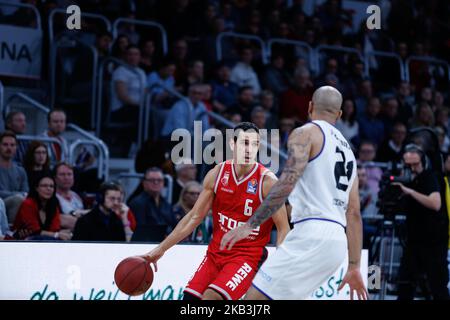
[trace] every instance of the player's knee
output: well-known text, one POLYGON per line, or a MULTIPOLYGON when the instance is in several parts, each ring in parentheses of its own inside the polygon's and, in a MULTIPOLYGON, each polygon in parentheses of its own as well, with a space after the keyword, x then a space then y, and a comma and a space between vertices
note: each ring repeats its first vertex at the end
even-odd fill
POLYGON ((215 291, 211 289, 208 289, 204 292, 202 300, 224 300, 222 296, 218 293, 215 291))
POLYGON ((183 296, 183 300, 186 301, 190 301, 201 300, 200 298, 187 292, 184 292, 183 296))

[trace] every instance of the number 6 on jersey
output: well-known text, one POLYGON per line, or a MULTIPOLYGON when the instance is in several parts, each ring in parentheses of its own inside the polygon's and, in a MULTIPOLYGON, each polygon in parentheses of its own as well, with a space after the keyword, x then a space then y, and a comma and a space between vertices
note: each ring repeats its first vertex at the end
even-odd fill
POLYGON ((247 216, 252 216, 253 211, 251 206, 249 205, 253 203, 253 200, 251 199, 246 199, 244 210, 244 215, 247 216))

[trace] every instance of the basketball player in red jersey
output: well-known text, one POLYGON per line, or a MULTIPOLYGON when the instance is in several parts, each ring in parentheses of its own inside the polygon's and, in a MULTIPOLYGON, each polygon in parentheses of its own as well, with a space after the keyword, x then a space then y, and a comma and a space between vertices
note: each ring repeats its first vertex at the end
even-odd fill
POLYGON ((274 216, 252 232, 249 236, 229 251, 220 250, 220 242, 224 234, 247 221, 259 206, 277 180, 274 174, 256 161, 257 154, 260 142, 259 129, 253 124, 246 121, 237 125, 234 129, 233 140, 229 141, 233 155, 233 160, 229 160, 217 165, 207 173, 203 183, 204 188, 192 210, 181 220, 169 236, 154 249, 141 257, 154 264, 157 272, 157 262, 167 250, 188 236, 200 224, 211 208, 213 215, 213 235, 205 257, 194 275, 187 285, 184 292, 184 300, 194 300, 198 299, 211 300, 236 300, 241 298, 249 288, 256 273, 268 255, 265 246, 269 241, 273 223, 277 229, 277 246, 281 243, 289 230, 286 208, 282 206, 274 216))

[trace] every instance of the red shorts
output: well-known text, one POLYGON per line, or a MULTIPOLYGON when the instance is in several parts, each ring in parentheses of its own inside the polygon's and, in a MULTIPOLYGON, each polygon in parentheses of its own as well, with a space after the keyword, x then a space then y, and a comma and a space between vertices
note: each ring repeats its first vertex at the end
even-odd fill
POLYGON ((222 251, 220 253, 208 251, 205 257, 194 275, 188 283, 184 291, 201 299, 206 289, 211 289, 218 293, 226 300, 238 300, 246 293, 252 282, 252 281, 258 270, 267 257, 267 251, 265 247, 256 247, 254 248, 245 248, 245 251, 240 248, 238 250, 234 249, 230 252, 222 251))

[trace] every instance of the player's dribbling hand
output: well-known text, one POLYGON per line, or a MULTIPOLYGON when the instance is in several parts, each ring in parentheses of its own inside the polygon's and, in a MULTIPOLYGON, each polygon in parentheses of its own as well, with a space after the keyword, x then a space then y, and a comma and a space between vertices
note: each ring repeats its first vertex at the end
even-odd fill
POLYGON ((355 290, 359 300, 368 300, 368 293, 363 282, 362 277, 360 273, 359 268, 354 268, 350 269, 350 267, 340 285, 338 288, 338 292, 339 291, 347 284, 349 285, 350 289, 350 298, 352 301, 354 296, 355 290))
POLYGON ((220 250, 224 250, 225 248, 229 250, 233 247, 235 243, 247 237, 252 233, 253 229, 249 226, 246 224, 243 225, 238 227, 227 232, 223 237, 221 241, 220 250))
POLYGON ((156 247, 156 248, 147 253, 141 256, 143 258, 148 262, 153 264, 154 266, 155 271, 156 273, 158 269, 157 266, 157 260, 158 260, 163 256, 164 252, 163 250, 162 250, 158 247, 156 247))

